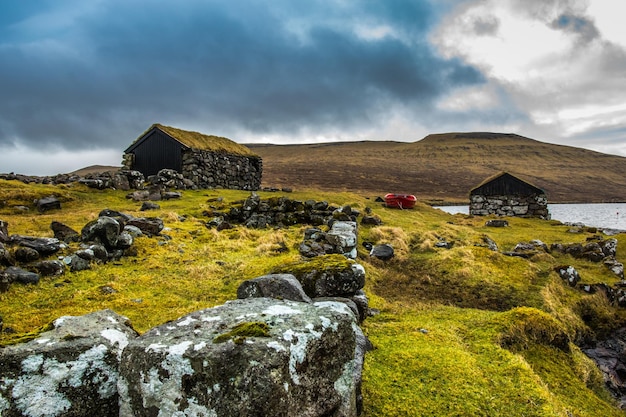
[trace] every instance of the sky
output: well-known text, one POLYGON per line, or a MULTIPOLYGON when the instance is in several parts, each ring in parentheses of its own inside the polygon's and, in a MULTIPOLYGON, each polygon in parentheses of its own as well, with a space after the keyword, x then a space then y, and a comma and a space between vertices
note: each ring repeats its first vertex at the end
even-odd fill
POLYGON ((123 151, 153 123, 227 137, 239 143, 304 143, 369 140, 417 141, 432 133, 481 131, 515 133, 538 140, 626 156, 626 37, 622 24, 626 3, 621 0, 184 0, 3 0, 0 4, 0 171, 42 176, 68 172, 90 165, 121 165, 123 151))

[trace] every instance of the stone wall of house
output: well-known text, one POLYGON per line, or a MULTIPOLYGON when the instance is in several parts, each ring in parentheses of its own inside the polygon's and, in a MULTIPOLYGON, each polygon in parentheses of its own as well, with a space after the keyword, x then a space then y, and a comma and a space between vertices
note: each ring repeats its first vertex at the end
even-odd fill
POLYGON ((260 157, 249 157, 236 155, 215 153, 208 151, 188 151, 183 153, 182 162, 182 173, 184 177, 194 182, 198 188, 207 188, 220 187, 229 189, 256 190, 260 188, 262 173, 262 161, 260 157))
POLYGON ((548 204, 547 197, 543 194, 539 195, 523 196, 496 196, 474 195, 470 195, 470 214, 475 215, 490 215, 505 216, 528 217, 533 217, 545 219, 550 219, 550 216, 547 205, 548 204))

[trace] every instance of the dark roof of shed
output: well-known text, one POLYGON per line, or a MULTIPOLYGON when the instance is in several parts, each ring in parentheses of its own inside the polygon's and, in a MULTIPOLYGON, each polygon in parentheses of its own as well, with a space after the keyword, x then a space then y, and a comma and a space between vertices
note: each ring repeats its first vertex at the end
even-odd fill
POLYGON ((504 180, 511 180, 516 181, 523 184, 530 189, 539 194, 545 194, 544 190, 507 172, 500 172, 486 179, 474 188, 470 190, 470 195, 475 194, 475 191, 493 182, 501 179, 504 180))
POLYGON ((228 138, 204 134, 199 132, 188 131, 156 123, 151 126, 136 139, 124 152, 130 152, 146 139, 154 129, 158 129, 178 142, 184 147, 188 149, 190 148, 200 150, 213 151, 213 152, 234 154, 244 156, 257 157, 257 155, 248 148, 233 141, 228 138))

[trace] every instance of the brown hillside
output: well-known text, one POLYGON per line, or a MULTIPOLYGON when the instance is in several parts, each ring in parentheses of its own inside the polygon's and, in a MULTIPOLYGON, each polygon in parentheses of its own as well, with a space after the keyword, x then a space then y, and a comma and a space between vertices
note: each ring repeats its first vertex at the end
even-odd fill
POLYGON ((545 190, 551 202, 593 202, 626 201, 626 158, 573 147, 550 144, 512 134, 474 132, 434 134, 414 143, 392 142, 351 142, 297 145, 269 145, 247 144, 251 149, 263 158, 263 186, 362 191, 379 195, 388 192, 412 193, 422 200, 466 203, 469 190, 488 177, 502 171, 507 171, 545 190))

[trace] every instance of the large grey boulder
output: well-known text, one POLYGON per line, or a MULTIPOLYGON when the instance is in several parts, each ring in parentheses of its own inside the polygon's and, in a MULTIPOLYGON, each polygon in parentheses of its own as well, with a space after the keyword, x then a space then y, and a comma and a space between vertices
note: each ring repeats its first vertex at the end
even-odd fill
POLYGON ((136 335, 135 331, 130 327, 126 318, 107 309, 84 316, 65 316, 54 321, 51 330, 42 333, 32 341, 0 349, 0 415, 9 417, 20 416, 38 417, 119 416, 117 388, 119 362, 122 350, 136 335))
POLYGON ((249 298, 227 302, 221 306, 196 312, 155 328, 131 342, 123 352, 118 386, 121 416, 210 416, 215 417, 245 416, 356 417, 365 339, 357 325, 353 312, 341 302, 306 303, 264 298, 249 298))

